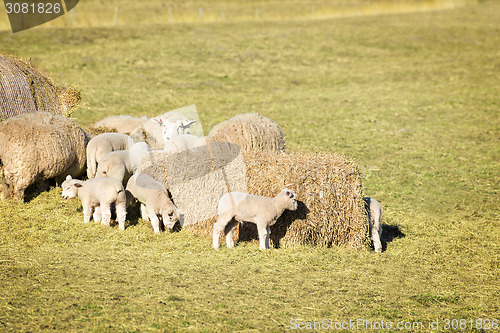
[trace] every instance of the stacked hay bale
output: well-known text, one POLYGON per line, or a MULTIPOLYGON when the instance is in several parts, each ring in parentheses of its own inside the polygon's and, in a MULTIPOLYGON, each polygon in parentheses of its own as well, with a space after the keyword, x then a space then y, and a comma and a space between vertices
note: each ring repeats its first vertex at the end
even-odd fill
MULTIPOLYGON (((297 211, 285 211, 275 225, 271 227, 271 241, 274 247, 293 243, 330 246, 335 245, 356 248, 363 246, 367 240, 368 233, 364 208, 363 196, 360 172, 355 163, 342 156, 323 153, 298 153, 253 152, 244 154, 244 160, 246 171, 248 193, 272 197, 279 193, 285 187, 295 190, 298 195, 299 207, 297 211)), ((234 234, 240 241, 258 239, 257 231, 255 225, 248 223, 239 226, 239 232, 234 234)), ((211 236, 213 227, 217 217, 213 216, 210 220, 188 227, 196 233, 207 236, 211 236)))
POLYGON ((211 141, 226 142, 234 143, 240 146, 243 152, 256 151, 273 151, 280 152, 285 151, 286 145, 285 136, 278 124, 268 118, 255 113, 238 114, 230 119, 215 126, 209 133, 208 137, 211 141))
POLYGON ((81 100, 80 91, 72 87, 65 90, 61 89, 50 79, 31 66, 29 62, 10 56, 0 54, 0 120, 4 120, 23 113, 30 113, 39 111, 48 112, 55 115, 69 116, 73 110, 81 100))

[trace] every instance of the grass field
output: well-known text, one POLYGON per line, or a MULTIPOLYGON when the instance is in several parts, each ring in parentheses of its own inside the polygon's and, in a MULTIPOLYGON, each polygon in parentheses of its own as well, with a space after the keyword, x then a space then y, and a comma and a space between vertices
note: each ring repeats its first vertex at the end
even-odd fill
POLYGON ((490 0, 477 5, 435 12, 348 18, 334 20, 158 25, 107 28, 37 29, 16 33, 0 32, 0 50, 30 59, 61 85, 79 84, 84 100, 72 116, 85 128, 110 114, 153 115, 195 103, 205 131, 238 113, 255 111, 276 121, 286 134, 289 151, 313 150, 342 153, 356 161, 364 172, 364 194, 375 197, 384 206, 384 222, 405 234, 387 243, 387 249, 380 256, 369 250, 296 246, 260 252, 256 243, 241 243, 232 250, 211 250, 210 240, 184 231, 156 236, 143 220, 123 231, 84 223, 79 200, 63 201, 60 188, 53 188, 24 203, 0 201, 0 331, 137 332, 157 331, 234 332, 285 331, 317 321, 344 322, 366 320, 359 328, 371 328, 367 323, 393 323, 392 331, 430 331, 428 323, 438 321, 439 331, 446 331, 446 320, 462 320, 461 332, 473 331, 500 317, 500 238, 499 215, 500 3, 490 0))

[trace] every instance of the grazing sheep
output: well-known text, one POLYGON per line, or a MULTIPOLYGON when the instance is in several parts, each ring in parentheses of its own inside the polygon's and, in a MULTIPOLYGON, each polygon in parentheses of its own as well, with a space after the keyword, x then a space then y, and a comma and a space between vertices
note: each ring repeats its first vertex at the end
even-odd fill
POLYGON ((296 193, 291 190, 284 188, 278 195, 273 198, 259 196, 238 192, 232 192, 224 194, 219 201, 218 208, 218 218, 213 230, 213 246, 216 250, 219 246, 219 235, 223 229, 226 236, 226 246, 231 249, 234 246, 233 231, 239 222, 251 222, 256 224, 258 232, 260 244, 259 249, 269 249, 269 244, 270 226, 274 225, 285 209, 292 210, 296 210, 298 206, 296 193))
POLYGON ((120 231, 125 229, 126 210, 127 198, 123 185, 118 180, 109 177, 92 179, 85 181, 74 179, 68 175, 62 186, 62 197, 66 199, 78 196, 82 202, 84 218, 84 223, 88 223, 92 215, 95 222, 101 222, 102 225, 109 225, 111 217, 111 205, 114 203, 120 231))
POLYGON ((155 233, 160 233, 160 220, 158 216, 160 217, 165 229, 171 230, 177 221, 180 221, 182 227, 182 214, 177 208, 171 200, 165 186, 146 174, 139 173, 134 175, 130 178, 126 187, 126 190, 141 203, 141 217, 146 220, 150 220, 155 233))
POLYGON ((110 152, 114 151, 123 150, 128 150, 134 142, 131 137, 125 134, 119 133, 103 133, 91 139, 87 147, 87 175, 89 179, 95 178, 98 163, 99 163, 103 156, 110 152))
POLYGON ((373 242, 375 252, 380 253, 382 252, 382 246, 380 238, 381 238, 382 230, 381 218, 382 214, 382 208, 379 202, 373 198, 366 197, 364 198, 365 204, 365 208, 368 216, 369 228, 370 236, 373 242))
POLYGON ((142 158, 148 154, 151 150, 150 146, 145 142, 136 142, 131 146, 129 150, 130 158, 130 162, 133 174, 134 173, 135 174, 142 158))
POLYGON ((181 134, 170 138, 172 139, 165 140, 165 144, 164 151, 172 153, 176 153, 200 147, 206 145, 206 141, 205 137, 199 137, 189 134, 181 134))
POLYGON ((94 126, 94 128, 106 128, 114 130, 119 133, 129 134, 137 128, 141 126, 144 122, 149 119, 145 116, 138 118, 127 115, 121 115, 119 116, 111 116, 104 119, 98 122, 94 126))
POLYGON ((4 182, 2 186, 2 197, 9 197, 12 193, 15 199, 23 199, 25 190, 30 184, 42 182, 50 178, 55 178, 57 185, 61 184, 67 175, 78 177, 85 171, 85 149, 90 139, 90 135, 83 130, 70 119, 62 116, 53 115, 43 112, 36 112, 19 115, 2 122, 0 126, 0 164, 3 168, 4 182))
POLYGON ((116 179, 120 181, 125 186, 129 178, 132 176, 133 172, 130 159, 130 154, 128 150, 119 150, 108 153, 102 157, 98 165, 96 173, 96 178, 107 177, 111 177, 116 179))

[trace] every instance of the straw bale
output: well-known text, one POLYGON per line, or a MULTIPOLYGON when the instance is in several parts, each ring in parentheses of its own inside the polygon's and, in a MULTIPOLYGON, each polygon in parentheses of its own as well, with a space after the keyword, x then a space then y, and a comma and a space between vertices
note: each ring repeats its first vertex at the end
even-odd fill
POLYGON ((227 142, 231 142, 239 145, 243 152, 254 151, 272 151, 281 152, 285 151, 285 137, 283 132, 277 123, 266 117, 262 116, 257 113, 238 114, 234 117, 215 126, 210 132, 208 136, 211 141, 227 142))
POLYGON ((69 116, 80 102, 81 98, 80 91, 73 86, 65 90, 59 87, 49 78, 36 69, 27 61, 11 56, 0 54, 0 120, 4 120, 23 113, 29 113, 41 111, 57 115, 69 116))
MULTIPOLYGON (((366 214, 364 207, 363 195, 360 172, 355 163, 342 156, 323 153, 298 152, 294 153, 253 152, 244 154, 248 190, 251 194, 274 197, 285 187, 292 189, 298 194, 299 207, 297 211, 285 211, 275 225, 271 227, 271 243, 276 247, 294 243, 329 246, 333 245, 356 248, 363 246, 367 241, 368 232, 366 214)), ((241 241, 259 239, 254 224, 247 223, 240 225, 235 237, 241 241)), ((211 236, 216 216, 188 228, 198 234, 211 236)))
POLYGON ((173 154, 161 151, 153 151, 142 159, 138 168, 138 172, 147 174, 160 182, 164 183, 171 193, 173 201, 184 214, 184 226, 197 223, 210 218, 217 214, 217 204, 220 197, 230 191, 239 191, 246 192, 246 185, 245 168, 241 151, 237 145, 229 143, 210 142, 209 144, 196 149, 173 154))

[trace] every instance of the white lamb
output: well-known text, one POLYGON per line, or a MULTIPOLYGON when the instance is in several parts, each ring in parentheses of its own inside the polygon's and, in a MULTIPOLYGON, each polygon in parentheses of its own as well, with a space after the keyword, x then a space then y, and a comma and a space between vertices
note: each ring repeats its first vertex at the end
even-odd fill
POLYGON ((166 230, 171 230, 178 220, 182 227, 182 214, 177 208, 171 200, 165 186, 148 175, 146 174, 140 173, 132 176, 127 183, 126 190, 141 203, 141 217, 145 220, 150 220, 155 233, 160 233, 160 218, 166 230))
POLYGON ((116 213, 120 230, 125 230, 126 208, 126 204, 127 200, 125 191, 122 184, 117 180, 113 178, 97 178, 85 181, 74 179, 68 175, 66 179, 62 184, 62 197, 66 199, 78 196, 82 202, 84 218, 84 223, 88 223, 93 215, 94 222, 101 222, 102 225, 109 225, 111 217, 111 204, 115 204, 116 213))
POLYGON ((197 148, 206 145, 206 137, 198 137, 194 135, 188 134, 182 134, 173 137, 165 141, 165 146, 163 150, 172 153, 176 153, 197 148))
POLYGON ((127 181, 133 175, 133 170, 131 164, 130 154, 128 150, 119 150, 108 153, 102 157, 97 167, 96 178, 106 177, 110 177, 114 178, 118 180, 124 185, 126 185, 127 181))
POLYGON ((382 226, 381 222, 382 212, 382 208, 379 202, 373 198, 367 197, 364 198, 365 204, 365 208, 368 216, 369 228, 370 236, 373 242, 375 252, 380 253, 382 252, 381 236, 382 232, 382 226))
POLYGON ((131 137, 125 134, 119 133, 103 133, 92 138, 89 142, 87 146, 87 175, 89 179, 94 178, 96 174, 98 164, 104 155, 108 153, 113 151, 124 150, 128 150, 134 142, 131 137))
POLYGON ((225 230, 226 240, 226 246, 230 248, 234 247, 233 232, 239 222, 251 222, 256 224, 258 232, 260 244, 259 249, 269 249, 270 226, 274 225, 278 219, 286 209, 294 211, 298 206, 296 193, 291 190, 284 188, 278 195, 273 198, 259 196, 238 192, 232 192, 224 194, 219 201, 218 208, 218 218, 213 230, 213 246, 216 250, 219 246, 219 237, 222 230, 225 230))
POLYGON ((147 155, 151 150, 150 146, 145 142, 136 142, 130 147, 129 151, 131 168, 132 168, 132 172, 135 174, 142 158, 147 155))

